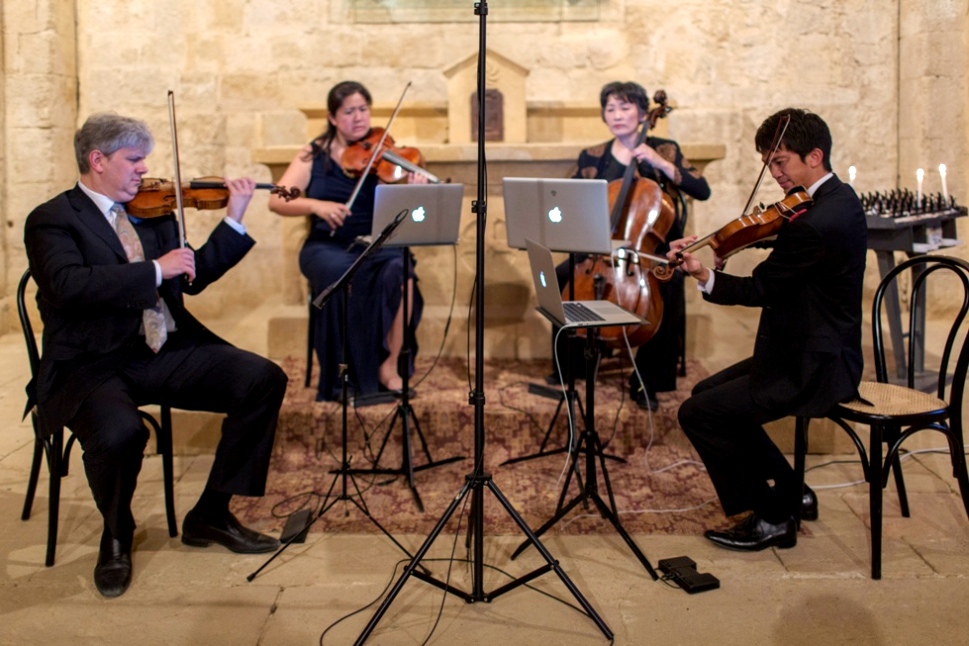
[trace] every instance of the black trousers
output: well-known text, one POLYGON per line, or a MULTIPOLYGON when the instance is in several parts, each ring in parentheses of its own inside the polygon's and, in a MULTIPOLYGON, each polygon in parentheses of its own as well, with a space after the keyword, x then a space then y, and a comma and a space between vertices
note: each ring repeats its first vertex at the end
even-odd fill
POLYGON ((763 424, 787 416, 786 412, 768 410, 755 403, 751 396, 750 381, 750 358, 724 370, 698 383, 679 411, 679 423, 705 464, 725 512, 729 516, 752 510, 769 522, 781 522, 794 513, 792 505, 795 498, 795 481, 793 469, 785 457, 764 431, 763 424))
POLYGON ((277 365, 267 359, 224 343, 194 340, 174 331, 157 356, 145 346, 116 374, 108 379, 85 400, 68 426, 75 434, 82 447, 85 470, 94 499, 108 529, 117 540, 130 541, 135 527, 131 503, 149 434, 137 411, 139 406, 164 403, 179 409, 225 413, 221 435, 206 487, 222 493, 252 496, 263 495, 280 407, 285 393, 287 377, 277 365))

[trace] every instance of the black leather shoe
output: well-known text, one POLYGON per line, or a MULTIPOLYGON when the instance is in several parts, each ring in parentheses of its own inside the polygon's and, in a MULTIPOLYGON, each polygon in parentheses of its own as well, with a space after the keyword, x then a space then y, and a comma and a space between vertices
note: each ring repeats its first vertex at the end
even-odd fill
POLYGON ((110 598, 117 597, 123 594, 130 584, 132 576, 132 564, 129 546, 112 537, 106 529, 102 535, 97 563, 94 572, 94 580, 96 587, 102 596, 110 598))
POLYGON ((801 520, 811 521, 815 521, 819 518, 818 500, 815 492, 806 485, 804 485, 804 492, 801 501, 801 505, 800 516, 801 520))
POLYGON ((654 394, 649 392, 647 389, 638 388, 630 389, 630 397, 640 409, 644 410, 657 411, 659 404, 654 394))
POLYGON ((755 514, 751 514, 748 518, 730 530, 722 531, 707 530, 704 534, 706 538, 717 544, 730 549, 749 551, 756 551, 775 546, 779 548, 793 548, 797 542, 797 529, 792 517, 778 524, 772 524, 760 518, 755 514))
POLYGON ((244 527, 230 512, 222 522, 213 523, 203 518, 192 509, 186 516, 183 523, 181 539, 183 544, 198 547, 206 547, 214 542, 234 552, 249 554, 270 552, 279 548, 280 544, 277 539, 244 527))

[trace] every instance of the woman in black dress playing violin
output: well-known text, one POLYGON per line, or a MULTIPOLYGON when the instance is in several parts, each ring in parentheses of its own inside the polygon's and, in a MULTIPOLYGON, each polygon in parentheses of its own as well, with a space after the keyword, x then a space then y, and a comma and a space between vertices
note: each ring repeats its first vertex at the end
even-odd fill
MULTIPOLYGON (((366 246, 357 239, 371 234, 377 176, 372 174, 365 177, 352 204, 347 206, 360 178, 345 171, 341 161, 346 150, 371 132, 371 94, 361 83, 345 81, 334 86, 327 96, 327 130, 307 145, 292 161, 280 180, 281 184, 302 189, 304 196, 287 202, 272 195, 269 208, 281 216, 312 216, 310 232, 299 254, 300 271, 309 279, 313 296, 341 277, 366 246)), ((380 390, 399 391, 402 385, 397 363, 406 333, 412 335, 421 317, 423 302, 413 270, 407 281, 411 325, 404 326, 402 302, 403 257, 399 249, 385 248, 377 251, 355 274, 349 303, 348 358, 350 380, 357 395, 371 394, 380 390)), ((314 342, 320 369, 317 400, 337 400, 340 394, 339 364, 343 362, 341 323, 344 295, 338 292, 315 317, 314 342)), ((426 176, 410 173, 407 182, 426 183, 426 176)), ((411 358, 416 352, 416 340, 410 337, 411 358)))
MULTIPOLYGON (((580 152, 574 178, 621 180, 629 164, 636 160, 638 176, 655 181, 669 195, 676 206, 676 218, 666 238, 672 240, 682 238, 687 217, 684 195, 704 201, 711 195, 708 183, 685 157, 677 143, 672 140, 649 136, 640 144, 639 130, 649 110, 649 99, 645 89, 635 82, 613 82, 604 86, 600 93, 601 116, 614 138, 580 152)), ((662 322, 654 335, 636 351, 636 365, 646 388, 641 387, 635 372, 630 376, 630 393, 640 408, 657 408, 655 393, 675 390, 678 361, 681 355, 683 325, 685 318, 685 301, 682 276, 678 275, 659 288, 664 302, 662 322)), ((570 278, 567 263, 558 269, 559 283, 564 286, 570 278)), ((566 352, 561 341, 557 356, 562 360, 566 352)), ((664 245, 655 252, 664 255, 667 249, 664 245)), ((572 356, 582 356, 580 350, 572 356)))

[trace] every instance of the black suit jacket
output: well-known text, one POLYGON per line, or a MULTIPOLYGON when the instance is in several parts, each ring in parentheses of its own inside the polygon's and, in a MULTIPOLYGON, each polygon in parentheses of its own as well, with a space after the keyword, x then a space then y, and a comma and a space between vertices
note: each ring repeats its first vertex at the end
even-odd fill
POLYGON ((711 294, 703 296, 709 301, 721 304, 763 307, 750 368, 752 396, 758 404, 784 415, 822 416, 832 405, 856 395, 863 368, 862 343, 862 294, 866 260, 867 228, 862 207, 853 189, 834 176, 817 188, 812 206, 793 221, 783 224, 769 256, 757 266, 748 278, 717 272, 711 294))
POLYGON ((221 341, 184 308, 183 293, 197 294, 237 263, 255 243, 248 235, 241 235, 223 222, 219 224, 202 247, 195 251, 196 277, 190 285, 182 278, 164 281, 156 290, 154 260, 178 245, 178 226, 173 215, 147 219, 135 224, 147 260, 130 264, 116 233, 90 198, 78 186, 37 207, 26 219, 25 241, 31 273, 38 285, 37 302, 44 325, 40 369, 28 389, 28 407, 36 402, 41 432, 48 434, 67 423, 90 392, 112 375, 144 340, 140 332, 143 310, 156 302, 158 293, 166 300, 179 332, 202 340, 221 341))

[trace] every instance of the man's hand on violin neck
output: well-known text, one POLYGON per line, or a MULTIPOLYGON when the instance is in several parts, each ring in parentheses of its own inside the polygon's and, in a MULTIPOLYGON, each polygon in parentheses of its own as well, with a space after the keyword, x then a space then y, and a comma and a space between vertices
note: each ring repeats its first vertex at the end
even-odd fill
POLYGON ((240 224, 254 192, 256 185, 255 181, 247 177, 231 180, 228 178, 224 178, 224 182, 228 190, 230 195, 227 207, 227 216, 240 224))
POLYGON ((169 279, 184 275, 191 281, 195 279, 195 255, 193 250, 189 248, 177 248, 168 252, 156 260, 161 268, 163 279, 169 279))

